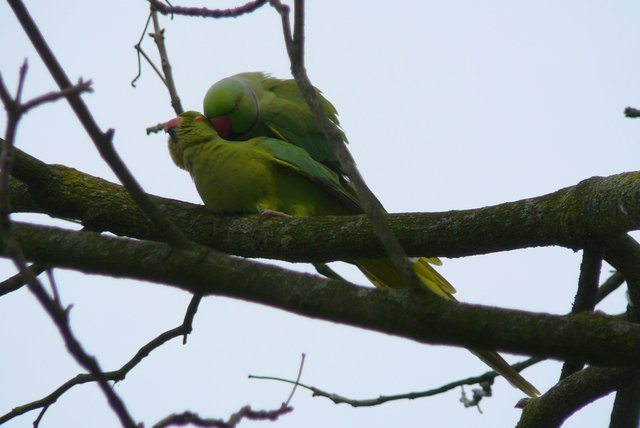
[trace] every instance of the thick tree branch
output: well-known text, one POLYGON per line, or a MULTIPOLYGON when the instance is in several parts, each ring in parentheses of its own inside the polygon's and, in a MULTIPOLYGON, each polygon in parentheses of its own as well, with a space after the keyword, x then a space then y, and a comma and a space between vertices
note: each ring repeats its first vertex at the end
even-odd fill
MULTIPOLYGON (((539 246, 561 246, 577 250, 594 238, 603 240, 640 228, 640 172, 631 172, 605 177, 593 177, 573 186, 543 196, 476 209, 435 213, 388 214, 387 221, 410 255, 457 257, 539 246)), ((249 257, 262 257, 294 261, 315 262, 384 256, 385 252, 364 216, 300 218, 219 217, 209 214, 203 207, 164 198, 152 197, 166 215, 184 231, 190 239, 224 252, 249 257)), ((87 227, 142 239, 162 240, 163 236, 153 227, 120 186, 61 165, 48 165, 16 149, 13 176, 28 185, 15 180, 10 183, 12 209, 17 212, 45 212, 55 217, 80 221, 87 227)), ((626 264, 633 267, 633 259, 626 264)))
POLYGON ((277 267, 211 252, 175 250, 164 244, 103 236, 89 232, 70 232, 50 227, 16 224, 14 233, 28 258, 35 261, 86 272, 138 279, 167 284, 195 293, 232 297, 275 307, 302 315, 365 328, 426 343, 456 345, 565 359, 579 359, 591 364, 640 365, 640 325, 601 315, 577 314, 568 317, 499 309, 475 305, 459 304, 438 299, 427 299, 423 294, 400 290, 386 291, 361 287, 312 275, 293 272, 277 267))
MULTIPOLYGON (((498 375, 495 371, 488 371, 481 375, 455 381, 442 386, 424 391, 390 395, 367 399, 355 399, 346 397, 339 394, 329 392, 314 386, 307 385, 299 383, 299 379, 295 381, 269 376, 260 376, 250 375, 249 378, 259 379, 274 380, 289 383, 293 383, 311 391, 315 396, 328 398, 336 404, 346 403, 354 407, 363 407, 379 405, 390 401, 421 398, 428 397, 446 392, 452 389, 466 385, 471 385, 478 384, 484 389, 480 390, 474 390, 474 398, 470 401, 476 404, 485 396, 481 395, 485 388, 490 388, 490 386, 498 375), (481 391, 477 394, 475 391, 481 391)), ((598 289, 596 297, 596 302, 600 302, 607 297, 609 293, 621 285, 624 281, 621 274, 615 271, 598 289)), ((544 358, 533 357, 526 360, 513 364, 512 367, 519 372, 524 369, 545 360, 544 358)))
POLYGON ((528 405, 524 408, 522 417, 516 427, 520 428, 539 427, 552 428, 561 426, 566 419, 578 410, 593 401, 619 389, 623 388, 637 381, 639 377, 638 371, 634 369, 590 367, 562 380, 541 397, 530 401, 528 405))

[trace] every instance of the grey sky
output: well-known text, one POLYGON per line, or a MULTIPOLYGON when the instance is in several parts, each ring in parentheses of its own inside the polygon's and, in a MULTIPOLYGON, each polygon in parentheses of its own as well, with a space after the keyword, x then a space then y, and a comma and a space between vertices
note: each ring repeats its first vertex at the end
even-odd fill
MULTIPOLYGON (((479 207, 548 193, 595 175, 609 175, 637 169, 640 123, 622 117, 627 105, 640 106, 639 60, 632 41, 640 39, 640 3, 632 1, 494 2, 346 2, 325 0, 307 2, 307 68, 311 79, 337 107, 353 153, 366 180, 390 212, 437 211, 479 207)), ((487 371, 484 365, 464 349, 420 345, 406 340, 295 316, 269 308, 222 298, 208 298, 201 307, 187 347, 175 340, 156 351, 115 388, 128 403, 135 418, 150 425, 169 413, 189 409, 211 417, 225 417, 247 403, 256 408, 276 408, 289 394, 289 385, 247 379, 248 373, 295 378, 301 352, 307 353, 303 382, 357 399, 420 390, 487 371)), ((93 79, 96 93, 85 96, 100 126, 116 128, 116 146, 147 192, 200 203, 188 174, 174 167, 166 151, 164 135, 145 136, 144 128, 174 117, 165 88, 146 64, 136 90, 129 86, 138 69, 133 47, 142 32, 148 9, 147 2, 118 0, 107 3, 65 0, 57 2, 29 1, 28 7, 71 79, 93 79)), ((190 296, 165 286, 57 271, 56 276, 65 303, 72 303, 71 322, 77 334, 106 369, 118 367, 153 336, 180 323, 190 296)), ((185 109, 200 109, 203 94, 212 83, 235 72, 263 70, 287 78, 288 66, 278 15, 266 6, 250 16, 224 21, 161 17, 178 88, 185 109)), ((561 248, 542 248, 445 261, 441 271, 458 289, 461 301, 561 314, 571 309, 581 255, 561 248)), ((26 289, 0 299, 0 341, 5 345, 0 360, 0 413, 45 395, 78 372, 54 328, 26 289)), ((355 409, 298 391, 293 403, 295 411, 277 422, 277 427, 513 426, 520 413, 512 406, 522 395, 500 378, 494 387, 495 397, 482 402, 483 415, 458 403, 459 390, 424 400, 392 403, 375 408, 355 409)), ((63 164, 115 181, 67 105, 61 102, 30 112, 19 128, 18 147, 47 162, 63 164)), ((19 66, 26 56, 31 64, 24 96, 35 96, 56 88, 7 5, 0 2, 0 40, 0 73, 13 88, 19 66)), ((117 423, 96 386, 79 386, 47 411, 42 427, 111 427, 117 423)), ((599 427, 607 425, 611 396, 587 408, 568 421, 566 427, 599 427)), ((561 365, 548 361, 525 371, 524 375, 542 391, 555 383, 561 365)), ((616 314, 625 308, 620 290, 601 305, 601 309, 616 314)), ((365 279, 350 266, 337 266, 352 280, 365 285, 365 279)), ((27 427, 37 415, 33 412, 5 426, 27 427)), ((238 2, 178 2, 182 5, 228 6, 238 2)), ((11 264, 1 261, 0 278, 14 274, 11 264)), ((148 37, 144 49, 155 57, 155 47, 148 37)))

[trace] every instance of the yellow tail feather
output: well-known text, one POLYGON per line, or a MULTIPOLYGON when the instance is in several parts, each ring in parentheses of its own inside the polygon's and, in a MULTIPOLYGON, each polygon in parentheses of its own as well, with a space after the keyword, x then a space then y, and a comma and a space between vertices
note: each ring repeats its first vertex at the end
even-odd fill
MULTIPOLYGON (((420 257, 412 260, 414 271, 426 288, 445 299, 456 301, 453 295, 457 290, 430 265, 441 265, 440 259, 420 257)), ((355 262, 359 268, 376 287, 385 289, 398 287, 398 284, 404 284, 401 276, 394 266, 390 259, 366 259, 355 262)), ((540 395, 539 391, 506 362, 500 355, 495 352, 470 349, 470 351, 508 381, 512 385, 531 397, 536 397, 540 395)))
POLYGON ((496 372, 503 377, 513 386, 519 389, 532 398, 539 396, 540 392, 529 382, 504 360, 500 355, 495 352, 489 351, 481 351, 470 349, 470 351, 496 372))

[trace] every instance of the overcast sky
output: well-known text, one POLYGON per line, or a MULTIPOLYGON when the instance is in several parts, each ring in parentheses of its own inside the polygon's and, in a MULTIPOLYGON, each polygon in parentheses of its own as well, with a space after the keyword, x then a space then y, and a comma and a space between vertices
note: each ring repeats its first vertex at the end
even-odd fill
MULTIPOLYGON (((350 2, 324 0, 307 4, 307 69, 311 79, 337 107, 354 156, 366 180, 390 212, 439 211, 479 207, 545 194, 597 175, 604 176, 638 169, 640 123, 623 117, 625 106, 640 106, 639 59, 634 42, 640 39, 640 5, 637 1, 491 2, 464 1, 350 2)), ((156 351, 116 386, 135 418, 149 426, 170 413, 189 409, 209 417, 225 417, 247 403, 256 409, 275 408, 288 397, 289 385, 247 379, 248 374, 296 377, 301 352, 308 354, 302 382, 357 399, 422 390, 487 371, 484 365, 464 349, 417 344, 412 341, 292 315, 262 306, 210 296, 202 304, 187 346, 175 340, 156 351)), ((116 128, 115 145, 145 189, 152 194, 201 203, 188 174, 174 167, 167 153, 164 135, 145 136, 144 128, 174 117, 165 88, 146 64, 136 89, 129 84, 138 71, 134 48, 147 18, 148 6, 144 0, 97 2, 63 0, 57 2, 27 1, 27 5, 71 79, 93 79, 95 92, 84 97, 102 128, 116 128)), ((121 366, 146 341, 181 322, 190 295, 167 286, 55 271, 64 303, 72 304, 71 321, 76 334, 107 370, 121 366)), ((278 15, 266 6, 250 16, 228 20, 161 17, 178 90, 185 108, 199 110, 207 88, 219 79, 241 71, 268 71, 281 78, 290 76, 278 15)), ((580 254, 561 248, 539 248, 445 261, 441 271, 458 289, 461 301, 561 314, 570 310, 579 272, 580 254)), ((79 371, 47 317, 26 289, 0 298, 0 413, 47 394, 79 371)), ((459 389, 433 398, 355 409, 298 391, 292 403, 296 411, 278 420, 277 427, 513 426, 521 413, 512 406, 522 395, 500 378, 494 387, 495 396, 482 402, 483 415, 459 405, 459 389)), ((68 106, 61 101, 30 112, 19 128, 17 147, 47 162, 60 163, 115 181, 68 106)), ((25 57, 30 61, 25 98, 57 89, 5 2, 0 7, 0 72, 10 87, 15 87, 17 71, 25 57)), ((42 427, 113 427, 117 422, 96 385, 75 387, 47 411, 42 427)), ((569 419, 567 427, 606 427, 613 397, 607 397, 569 419)), ((547 361, 523 372, 543 392, 556 382, 561 364, 547 361)), ((615 314, 624 311, 624 297, 621 289, 599 307, 615 314)), ((366 285, 366 280, 354 269, 339 264, 337 268, 355 282, 366 285)), ((33 411, 5 426, 28 427, 38 414, 33 411)), ((237 6, 239 2, 176 2, 181 5, 237 6)), ((3 279, 16 272, 3 260, 0 275, 3 279)), ((147 36, 143 48, 155 58, 155 46, 147 36)), ((42 223, 49 220, 33 216, 15 216, 42 223)), ((269 423, 246 422, 243 426, 261 426, 269 423)))

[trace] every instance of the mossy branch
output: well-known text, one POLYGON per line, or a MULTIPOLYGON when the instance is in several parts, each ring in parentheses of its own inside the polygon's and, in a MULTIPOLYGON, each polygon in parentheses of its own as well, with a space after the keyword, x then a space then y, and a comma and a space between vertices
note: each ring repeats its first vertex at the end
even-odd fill
POLYGON ((179 250, 162 243, 109 237, 91 232, 71 232, 56 228, 15 223, 14 233, 28 258, 34 261, 90 273, 137 279, 167 284, 190 292, 231 297, 275 307, 301 315, 360 327, 425 343, 467 346, 482 349, 491 349, 563 359, 578 359, 592 364, 640 366, 640 325, 610 317, 588 314, 561 316, 500 309, 476 305, 459 304, 404 290, 387 291, 361 287, 312 275, 294 272, 275 266, 204 250, 195 251, 179 250))
POLYGON ((517 428, 542 427, 552 428, 561 426, 564 421, 574 413, 591 402, 612 392, 631 385, 640 378, 637 370, 622 368, 589 367, 563 379, 540 398, 532 400, 525 407, 517 428))
MULTIPOLYGON (((387 219, 393 231, 410 255, 457 257, 539 246, 561 246, 577 250, 595 239, 603 242, 640 227, 640 172, 630 172, 606 177, 593 177, 573 186, 543 196, 476 209, 435 213, 389 214, 387 219)), ((249 257, 261 257, 300 262, 320 262, 368 257, 384 256, 385 252, 365 216, 300 218, 261 218, 257 216, 225 217, 211 215, 201 206, 159 197, 151 197, 161 210, 192 240, 227 253, 249 257)), ((61 165, 48 165, 17 150, 14 168, 11 186, 12 207, 15 212, 43 212, 55 217, 77 220, 93 230, 107 230, 119 235, 145 239, 159 240, 163 238, 135 205, 121 186, 61 165)))

